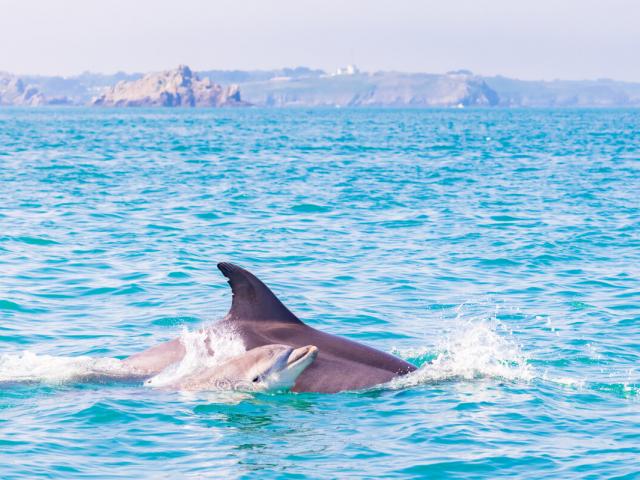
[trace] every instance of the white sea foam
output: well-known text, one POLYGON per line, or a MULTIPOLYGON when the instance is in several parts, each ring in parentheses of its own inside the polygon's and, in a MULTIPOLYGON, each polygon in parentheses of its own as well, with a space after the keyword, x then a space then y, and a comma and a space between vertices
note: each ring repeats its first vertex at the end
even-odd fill
POLYGON ((4 354, 0 356, 0 382, 35 382, 57 384, 72 382, 86 379, 109 378, 126 378, 136 374, 119 360, 114 358, 97 358, 86 356, 72 357, 44 355, 39 355, 29 351, 25 351, 19 354, 4 354))
POLYGON ((509 332, 501 332, 501 324, 496 320, 478 320, 474 319, 458 323, 456 328, 440 339, 435 349, 425 349, 397 350, 393 352, 404 358, 414 358, 429 355, 430 351, 435 351, 435 358, 422 366, 416 371, 408 375, 394 379, 388 386, 393 389, 410 387, 421 384, 460 379, 469 380, 484 378, 492 378, 513 381, 531 381, 534 377, 534 372, 520 346, 509 332))

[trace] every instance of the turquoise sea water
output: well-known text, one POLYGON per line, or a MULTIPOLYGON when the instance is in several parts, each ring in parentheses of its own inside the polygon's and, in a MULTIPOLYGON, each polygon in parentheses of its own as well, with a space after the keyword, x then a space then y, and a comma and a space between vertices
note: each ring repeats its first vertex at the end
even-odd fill
POLYGON ((445 110, 225 110, 203 111, 147 110, 1 109, 0 114, 0 478, 304 478, 384 477, 407 478, 639 478, 640 460, 640 112, 632 110, 445 110), (336 394, 186 394, 129 383, 76 381, 93 357, 123 357, 223 317, 230 303, 230 290, 214 264, 223 260, 238 263, 260 276, 295 313, 311 325, 394 353, 421 366, 415 375, 371 391, 336 394))

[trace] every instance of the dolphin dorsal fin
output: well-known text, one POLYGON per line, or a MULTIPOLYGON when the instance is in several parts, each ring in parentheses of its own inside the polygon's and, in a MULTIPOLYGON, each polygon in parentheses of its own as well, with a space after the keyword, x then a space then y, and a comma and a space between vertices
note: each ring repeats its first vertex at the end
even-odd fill
POLYGON ((288 323, 302 323, 294 314, 290 312, 267 286, 254 275, 238 266, 227 262, 221 262, 217 266, 224 276, 228 278, 228 282, 232 290, 232 304, 226 318, 232 320, 263 320, 278 321, 288 323))

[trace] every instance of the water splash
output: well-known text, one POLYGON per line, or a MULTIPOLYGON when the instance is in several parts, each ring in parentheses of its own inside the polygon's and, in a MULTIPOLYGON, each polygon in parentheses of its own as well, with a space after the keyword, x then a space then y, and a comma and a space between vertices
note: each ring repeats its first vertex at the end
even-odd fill
POLYGON ((93 381, 103 379, 128 379, 137 376, 137 372, 128 367, 121 361, 115 358, 96 358, 87 356, 71 357, 62 356, 40 355, 29 351, 25 351, 19 354, 4 354, 0 356, 0 382, 33 382, 53 384, 61 384, 80 381, 93 381))
POLYGON ((393 389, 406 388, 421 384, 451 380, 471 380, 483 378, 493 378, 514 381, 531 381, 534 377, 534 372, 524 352, 511 333, 505 332, 501 333, 502 326, 496 319, 486 320, 471 319, 460 323, 439 341, 435 349, 435 354, 427 348, 403 350, 397 350, 393 352, 403 358, 417 360, 420 368, 411 374, 394 379, 388 386, 393 389))
POLYGON ((158 388, 166 387, 178 383, 180 379, 200 371, 220 364, 231 358, 238 356, 246 351, 242 340, 234 331, 227 329, 206 329, 190 330, 186 327, 181 331, 180 340, 185 349, 185 355, 180 361, 167 367, 161 372, 145 382, 146 386, 158 388))

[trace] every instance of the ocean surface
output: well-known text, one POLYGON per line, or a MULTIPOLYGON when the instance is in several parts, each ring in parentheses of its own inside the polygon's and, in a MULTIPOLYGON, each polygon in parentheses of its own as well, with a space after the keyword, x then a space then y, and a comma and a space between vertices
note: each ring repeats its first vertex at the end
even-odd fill
MULTIPOLYGON (((501 478, 640 478, 640 110, 194 110, 4 109, 0 109, 0 478, 501 478), (202 325, 223 318, 231 303, 230 289, 216 267, 218 261, 237 262, 263 279, 290 309, 310 325, 394 353, 421 367, 413 374, 367 391, 324 394, 222 392, 187 393, 130 382, 85 380, 92 371, 113 368, 126 356, 180 335, 187 345, 202 325)), ((219 347, 233 353, 238 345, 221 340, 219 347)))

